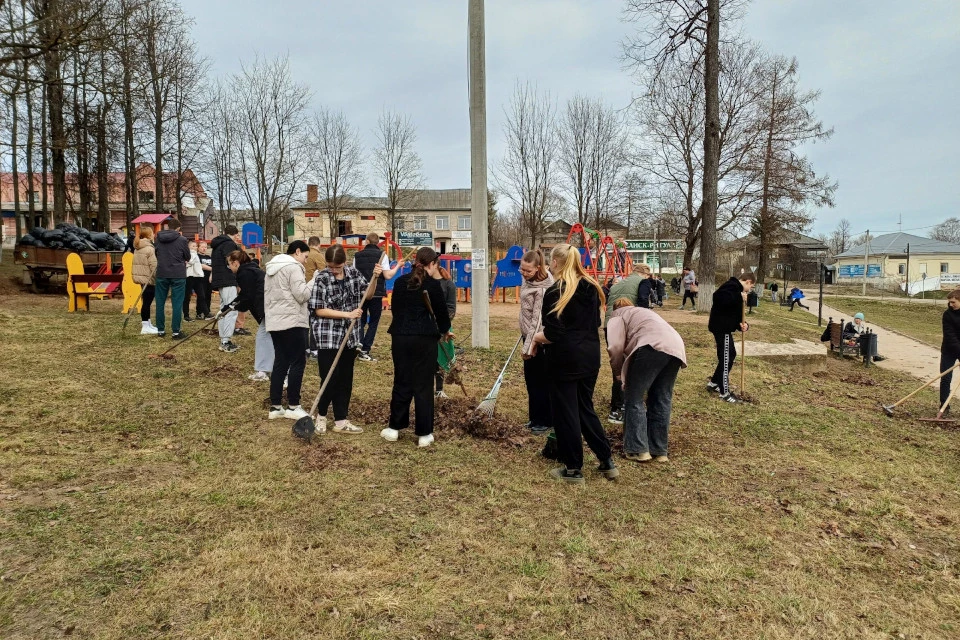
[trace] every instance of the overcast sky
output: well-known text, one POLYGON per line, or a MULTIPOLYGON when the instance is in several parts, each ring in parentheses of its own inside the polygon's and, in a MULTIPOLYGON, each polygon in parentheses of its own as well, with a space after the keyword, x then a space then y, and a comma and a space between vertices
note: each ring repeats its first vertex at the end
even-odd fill
MULTIPOLYGON (((960 4, 957 0, 756 0, 749 8, 742 30, 770 52, 798 57, 801 87, 823 91, 816 110, 825 125, 836 128, 833 138, 807 150, 816 170, 839 180, 836 208, 818 211, 813 233, 831 231, 840 217, 849 218, 855 232, 896 231, 902 214, 904 232, 960 215, 960 4)), ((431 188, 469 187, 469 140, 467 102, 467 0, 182 0, 185 11, 195 19, 194 31, 201 53, 211 60, 213 74, 230 74, 257 52, 269 56, 289 54, 294 77, 314 90, 314 102, 343 110, 371 145, 377 116, 384 107, 408 114, 417 128, 427 182, 431 188)), ((517 80, 531 80, 562 103, 576 92, 600 97, 620 108, 639 90, 619 63, 620 43, 632 26, 620 22, 621 0, 486 0, 489 163, 492 169, 502 156, 502 109, 517 80)))

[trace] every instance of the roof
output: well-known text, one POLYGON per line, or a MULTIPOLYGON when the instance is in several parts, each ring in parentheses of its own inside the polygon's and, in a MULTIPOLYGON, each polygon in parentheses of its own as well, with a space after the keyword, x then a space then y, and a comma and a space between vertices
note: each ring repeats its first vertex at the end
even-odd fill
POLYGON ((878 236, 870 240, 868 248, 862 243, 834 256, 838 258, 862 258, 869 249, 869 255, 905 255, 907 246, 909 242, 911 255, 934 254, 960 254, 960 245, 938 241, 930 238, 904 233, 892 233, 878 236))
POLYGON ((133 224, 139 223, 156 224, 161 223, 172 217, 170 214, 164 213, 150 213, 146 214, 142 214, 131 221, 133 224))
MULTIPOLYGON (((772 244, 776 245, 793 247, 799 249, 809 251, 827 251, 828 247, 820 240, 791 230, 782 230, 772 244)), ((745 243, 753 247, 759 245, 759 240, 755 235, 751 234, 725 243, 730 249, 739 249, 743 247, 745 243)))
MULTIPOLYGON (((471 189, 447 189, 433 190, 427 189, 417 191, 406 199, 401 210, 408 211, 471 211, 471 189)), ((347 203, 339 209, 374 210, 388 210, 388 198, 378 196, 356 197, 347 195, 347 203)), ((325 201, 299 203, 289 208, 293 210, 311 210, 321 211, 326 208, 325 201)))

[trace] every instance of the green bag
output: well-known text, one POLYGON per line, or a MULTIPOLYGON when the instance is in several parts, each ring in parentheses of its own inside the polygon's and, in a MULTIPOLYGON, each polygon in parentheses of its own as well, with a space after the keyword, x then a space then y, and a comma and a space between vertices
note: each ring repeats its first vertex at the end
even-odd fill
POLYGON ((437 362, 440 369, 445 374, 449 373, 456 361, 456 355, 454 343, 452 339, 438 342, 437 362))
POLYGON ((559 453, 555 431, 551 429, 546 438, 546 441, 541 452, 542 456, 548 459, 559 461, 559 453))

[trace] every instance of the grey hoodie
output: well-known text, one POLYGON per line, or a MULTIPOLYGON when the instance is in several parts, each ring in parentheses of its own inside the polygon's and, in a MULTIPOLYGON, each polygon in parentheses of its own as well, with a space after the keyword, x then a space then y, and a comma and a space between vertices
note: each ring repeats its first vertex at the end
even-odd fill
POLYGON ((284 254, 275 257, 265 266, 266 275, 264 281, 264 306, 266 326, 266 331, 279 331, 296 327, 309 328, 308 320, 309 316, 308 304, 311 294, 311 286, 305 281, 305 268, 292 256, 284 254))

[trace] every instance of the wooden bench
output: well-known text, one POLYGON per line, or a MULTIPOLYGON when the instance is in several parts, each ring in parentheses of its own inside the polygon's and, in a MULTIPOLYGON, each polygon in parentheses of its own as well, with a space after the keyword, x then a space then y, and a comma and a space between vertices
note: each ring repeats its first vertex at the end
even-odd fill
POLYGON ((849 344, 850 340, 844 340, 843 333, 844 322, 842 318, 839 323, 835 323, 832 318, 829 318, 826 333, 829 338, 829 346, 831 352, 835 352, 841 356, 851 355, 855 357, 860 356, 860 345, 854 340, 853 344, 849 344))

